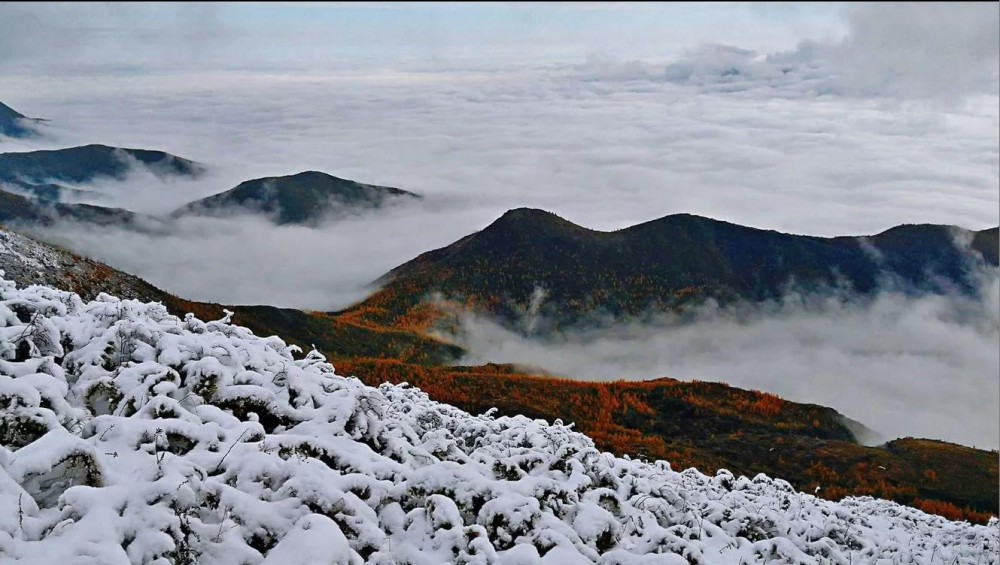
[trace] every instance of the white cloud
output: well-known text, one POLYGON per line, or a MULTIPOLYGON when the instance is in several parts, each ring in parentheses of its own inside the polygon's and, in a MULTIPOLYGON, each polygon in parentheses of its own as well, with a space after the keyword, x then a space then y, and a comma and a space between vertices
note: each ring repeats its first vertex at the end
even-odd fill
POLYGON ((135 233, 118 229, 66 223, 42 233, 44 239, 102 260, 144 278, 155 285, 188 299, 238 304, 262 304, 324 311, 342 308, 363 298, 371 291, 369 284, 389 269, 426 250, 428 244, 442 246, 466 234, 460 225, 451 225, 449 212, 436 209, 436 203, 432 199, 427 202, 404 204, 354 216, 317 228, 289 225, 277 227, 262 217, 243 216, 221 219, 185 218, 172 225, 173 233, 135 233))
POLYGON ((582 69, 584 78, 605 80, 642 79, 695 86, 702 92, 734 92, 753 93, 763 97, 787 97, 796 98, 832 95, 928 100, 938 104, 961 104, 967 97, 983 94, 996 95, 1000 88, 1000 7, 995 3, 859 3, 848 7, 847 30, 845 37, 825 40, 803 39, 795 49, 765 53, 724 44, 704 44, 689 50, 680 58, 658 65, 633 61, 628 62, 603 60, 589 61, 582 69))
POLYGON ((976 92, 997 92, 1000 69, 1000 4, 993 2, 957 2, 929 3, 866 3, 853 6, 848 12, 850 32, 843 42, 836 46, 832 55, 837 71, 848 88, 865 93, 871 92, 936 99, 948 99, 976 92))

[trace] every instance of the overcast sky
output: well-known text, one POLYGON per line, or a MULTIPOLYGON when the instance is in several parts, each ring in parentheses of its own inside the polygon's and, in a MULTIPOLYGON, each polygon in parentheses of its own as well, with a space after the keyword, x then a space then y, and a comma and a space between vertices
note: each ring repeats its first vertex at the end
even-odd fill
MULTIPOLYGON (((947 223, 980 230, 1000 223, 1000 15, 997 4, 648 3, 520 4, 64 4, 0 3, 0 100, 28 115, 52 119, 43 138, 25 141, 0 140, 0 152, 94 143, 165 150, 204 163, 211 172, 197 181, 165 181, 137 172, 124 182, 99 182, 106 203, 157 214, 251 178, 315 169, 359 181, 394 186, 426 194, 425 202, 315 228, 275 227, 257 219, 188 220, 167 238, 72 226, 49 236, 188 298, 233 303, 264 303, 312 309, 337 309, 365 296, 367 283, 423 251, 449 244, 519 205, 545 208, 593 229, 614 229, 683 211, 757 227, 825 236, 875 233, 901 223, 947 223)), ((783 326, 756 317, 750 325, 792 337, 828 318, 840 321, 815 334, 830 354, 809 356, 748 330, 728 350, 757 352, 719 362, 717 352, 663 360, 658 339, 631 339, 630 364, 615 366, 594 346, 590 369, 559 363, 592 379, 637 370, 720 379, 796 395, 774 377, 815 365, 817 374, 911 374, 910 359, 935 358, 938 364, 921 364, 921 382, 944 382, 945 366, 997 382, 997 318, 961 327, 962 345, 948 354, 937 348, 950 310, 889 298, 881 302, 893 315, 854 312, 786 311, 783 326), (756 379, 745 368, 762 358, 784 369, 756 379), (886 342, 885 356, 859 350, 857 342, 886 342), (902 315, 914 309, 928 317, 902 315)), ((974 431, 949 437, 997 445, 996 409, 961 423, 974 431)), ((730 323, 712 318, 676 337, 682 343, 735 334, 730 323)), ((484 359, 503 358, 516 349, 533 360, 537 354, 524 344, 500 340, 481 350, 484 359)), ((916 386, 911 405, 927 407, 942 389, 916 386)), ((958 399, 939 418, 962 411, 958 399)), ((866 407, 847 405, 861 421, 866 407)), ((572 358, 577 346, 569 342, 561 351, 572 358)))
POLYGON ((81 72, 114 69, 147 72, 153 69, 262 69, 371 68, 375 66, 422 68, 493 68, 514 64, 534 64, 578 59, 591 52, 607 52, 631 58, 664 57, 701 42, 723 42, 766 51, 794 47, 800 39, 831 39, 844 35, 845 24, 842 7, 830 4, 773 5, 766 3, 643 4, 615 3, 290 3, 256 3, 180 4, 51 4, 33 5, 6 3, 0 10, 0 52, 6 66, 36 72, 42 68, 81 72))

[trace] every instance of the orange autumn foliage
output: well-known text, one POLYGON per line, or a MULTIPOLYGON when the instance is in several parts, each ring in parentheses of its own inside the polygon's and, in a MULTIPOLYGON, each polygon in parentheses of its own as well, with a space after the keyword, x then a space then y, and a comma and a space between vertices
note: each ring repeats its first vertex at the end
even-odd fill
MULTIPOLYGON (((698 442, 680 438, 674 442, 670 433, 648 433, 666 421, 686 420, 695 433, 713 433, 696 431, 710 422, 739 422, 739 427, 718 437, 728 439, 729 445, 750 444, 756 439, 747 432, 755 421, 791 435, 772 438, 776 451, 768 474, 787 477, 799 488, 812 493, 820 485, 818 496, 835 500, 851 495, 868 495, 911 504, 918 492, 907 477, 889 477, 875 464, 860 462, 844 469, 842 458, 873 450, 841 441, 807 455, 815 460, 800 467, 802 459, 788 445, 800 433, 809 434, 832 425, 820 407, 794 405, 768 393, 736 389, 720 383, 678 381, 670 379, 634 382, 586 382, 535 374, 513 366, 448 367, 412 364, 393 359, 353 358, 334 361, 339 374, 354 375, 370 385, 406 382, 423 390, 432 398, 478 414, 497 406, 501 413, 575 424, 575 428, 591 437, 599 449, 621 455, 669 461, 675 469, 693 467, 710 474, 722 467, 751 474, 765 469, 731 467, 732 462, 702 448, 698 442), (799 480, 792 479, 797 470, 802 475, 799 480)), ((959 511, 964 518, 984 523, 989 514, 967 509, 959 511)), ((950 506, 932 505, 927 507, 955 515, 950 506)), ((887 463, 893 470, 904 466, 887 463)))
POLYGON ((917 498, 912 503, 913 506, 930 514, 934 514, 942 516, 950 520, 966 520, 973 523, 984 523, 988 522, 992 515, 988 513, 975 511, 967 507, 962 509, 951 503, 935 500, 926 500, 917 498))

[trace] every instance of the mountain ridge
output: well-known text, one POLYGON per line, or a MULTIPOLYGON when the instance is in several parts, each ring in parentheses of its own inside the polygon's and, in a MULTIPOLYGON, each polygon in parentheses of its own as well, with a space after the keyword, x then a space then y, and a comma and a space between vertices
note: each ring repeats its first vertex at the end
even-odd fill
POLYGON ((0 153, 0 189, 21 194, 43 201, 59 203, 67 197, 76 198, 87 196, 87 191, 70 185, 92 182, 100 178, 123 180, 134 167, 139 167, 161 178, 180 176, 195 178, 200 176, 207 170, 203 165, 162 151, 124 148, 97 144, 90 144, 58 149, 0 153))
MULTIPOLYGON (((912 292, 941 292, 949 285, 972 292, 976 284, 975 262, 997 266, 998 227, 975 232, 954 226, 914 224, 896 226, 873 235, 826 237, 790 234, 755 228, 689 214, 673 214, 610 232, 593 231, 541 210, 518 209, 509 211, 483 229, 442 248, 428 251, 393 269, 375 281, 375 298, 384 313, 382 320, 403 316, 425 297, 436 293, 473 301, 478 307, 511 323, 540 288, 545 290, 546 314, 562 324, 576 324, 594 311, 605 311, 616 317, 632 317, 648 310, 665 311, 710 298, 722 303, 744 300, 759 301, 780 298, 792 280, 804 291, 844 286, 859 293, 871 293, 883 287, 887 277, 912 292)), ((368 306, 363 302, 351 308, 356 311, 368 306)))
POLYGON ((59 182, 80 183, 92 181, 98 177, 124 178, 131 168, 130 158, 157 176, 177 175, 195 177, 205 173, 205 167, 198 163, 163 151, 117 147, 100 144, 89 144, 77 146, 55 149, 0 153, 0 181, 21 181, 39 183, 55 181, 59 182))

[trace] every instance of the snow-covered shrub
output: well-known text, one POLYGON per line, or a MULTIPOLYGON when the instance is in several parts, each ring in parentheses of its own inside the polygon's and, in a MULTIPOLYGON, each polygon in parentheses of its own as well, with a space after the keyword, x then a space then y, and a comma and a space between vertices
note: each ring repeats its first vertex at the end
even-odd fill
POLYGON ((225 319, 213 322, 170 316, 163 306, 101 296, 88 303, 73 294, 38 286, 21 289, 0 280, 0 562, 50 563, 389 564, 527 564, 898 563, 998 564, 998 522, 983 527, 951 521, 873 498, 849 498, 837 504, 795 491, 781 480, 675 472, 665 462, 645 463, 598 452, 591 440, 567 427, 519 417, 472 416, 404 385, 374 388, 338 375, 317 351, 303 355, 277 337, 261 338, 225 319))

